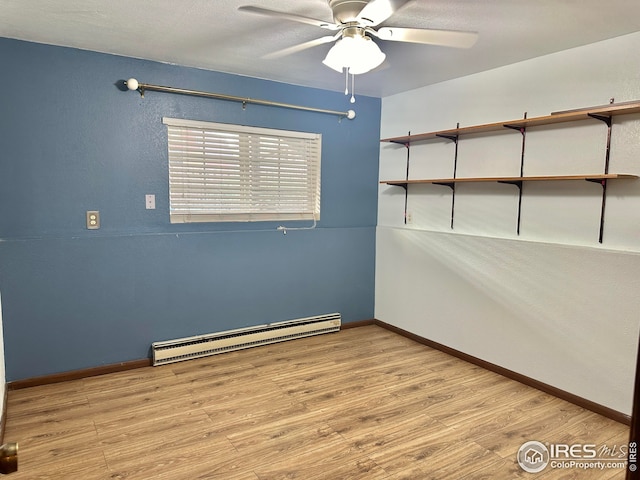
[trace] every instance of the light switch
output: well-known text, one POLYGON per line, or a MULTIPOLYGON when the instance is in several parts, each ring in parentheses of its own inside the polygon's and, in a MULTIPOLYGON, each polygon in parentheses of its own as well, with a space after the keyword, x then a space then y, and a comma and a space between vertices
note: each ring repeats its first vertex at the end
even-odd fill
POLYGON ((145 201, 146 209, 154 209, 156 208, 155 203, 155 195, 153 194, 146 194, 145 197, 145 201))
POLYGON ((100 227, 100 216, 99 211, 87 211, 86 214, 86 228, 89 229, 99 229, 100 227))

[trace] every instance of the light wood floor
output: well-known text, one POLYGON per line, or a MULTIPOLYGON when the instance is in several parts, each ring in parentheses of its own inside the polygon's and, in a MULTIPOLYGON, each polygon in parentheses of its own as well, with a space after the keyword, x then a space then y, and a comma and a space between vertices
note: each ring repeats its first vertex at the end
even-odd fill
POLYGON ((320 479, 413 480, 428 479, 624 479, 624 469, 596 471, 546 469, 539 474, 527 474, 516 464, 516 452, 525 441, 622 445, 628 441, 628 427, 375 326, 366 326, 330 334, 159 367, 152 367, 10 392, 5 441, 19 441, 19 470, 8 479, 60 479, 69 480, 118 479, 223 480, 320 479))

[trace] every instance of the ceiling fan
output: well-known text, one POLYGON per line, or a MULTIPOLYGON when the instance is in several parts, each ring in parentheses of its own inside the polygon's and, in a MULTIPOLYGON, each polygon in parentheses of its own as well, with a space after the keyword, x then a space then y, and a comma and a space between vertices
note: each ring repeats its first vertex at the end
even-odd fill
POLYGON ((389 41, 406 42, 460 48, 469 48, 474 45, 478 37, 477 32, 412 28, 386 27, 375 28, 390 17, 400 8, 413 0, 328 0, 328 4, 333 14, 333 23, 295 14, 248 5, 239 7, 240 11, 264 15, 316 26, 337 33, 319 38, 267 54, 263 58, 272 59, 295 53, 319 45, 336 42, 322 63, 337 71, 353 75, 365 73, 379 66, 385 60, 385 55, 371 38, 389 41))

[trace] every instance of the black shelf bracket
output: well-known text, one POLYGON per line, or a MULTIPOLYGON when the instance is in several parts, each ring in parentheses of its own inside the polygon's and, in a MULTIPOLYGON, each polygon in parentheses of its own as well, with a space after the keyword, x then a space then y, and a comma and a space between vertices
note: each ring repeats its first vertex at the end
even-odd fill
POLYGON ((607 124, 608 127, 611 127, 612 122, 612 118, 611 116, 595 114, 593 113, 588 113, 588 116, 597 120, 599 120, 607 124))
POLYGON ((606 203, 606 199, 607 179, 594 179, 586 178, 585 180, 589 182, 599 184, 602 188, 602 193, 601 210, 599 232, 599 240, 598 238, 599 244, 603 242, 604 225, 605 211, 606 203))
POLYGON ((606 184, 607 179, 589 178, 585 178, 585 181, 593 183, 600 184, 603 188, 606 184))
MULTIPOLYGON (((408 182, 409 178, 410 156, 410 140, 411 142, 410 136, 411 134, 409 130, 408 135, 408 140, 403 143, 406 148, 406 174, 405 178, 408 182)), ((408 210, 408 183, 399 185, 404 188, 405 192, 404 207, 404 216, 403 220, 405 225, 407 224, 408 210)))
POLYGON ((513 185, 517 187, 517 188, 521 190, 523 185, 523 181, 519 180, 497 180, 497 183, 513 185))
POLYGON ((390 185, 397 186, 403 188, 405 192, 404 207, 404 213, 403 217, 404 221, 404 224, 407 224, 408 208, 408 181, 409 177, 410 155, 410 130, 408 134, 409 139, 406 141, 390 140, 390 144, 391 143, 404 146, 406 149, 406 171, 405 178, 407 181, 407 183, 394 183, 390 185))
POLYGON ((436 185, 445 186, 451 188, 453 192, 454 190, 455 192, 455 183, 453 182, 434 182, 431 184, 436 185))
MULTIPOLYGON (((524 135, 526 130, 525 127, 521 126, 505 124, 503 127, 514 130, 518 131, 523 135, 524 135)), ((525 117, 526 119, 526 114, 525 117)))
MULTIPOLYGON (((526 134, 526 127, 522 126, 505 124, 504 127, 510 129, 515 130, 520 132, 522 137, 521 151, 520 166, 520 177, 524 177, 524 162, 525 156, 526 134)), ((517 181, 515 182, 502 182, 505 183, 510 183, 518 187, 518 192, 517 224, 516 230, 518 236, 520 235, 521 213, 522 206, 523 186, 523 181, 517 181)), ((526 111, 523 116, 526 121, 528 113, 526 111)))
MULTIPOLYGON (((603 122, 607 125, 607 134, 605 154, 605 158, 604 173, 607 174, 609 170, 610 156, 612 125, 612 117, 609 115, 602 115, 590 113, 587 116, 603 122)), ((588 181, 595 183, 599 183, 602 187, 602 193, 601 210, 599 232, 599 243, 603 242, 604 225, 605 217, 606 200, 607 180, 605 179, 600 180, 592 179, 585 179, 588 181)))
POLYGON ((405 141, 399 140, 389 140, 389 143, 405 146, 407 148, 411 147, 410 146, 410 140, 405 141))
MULTIPOLYGON (((444 134, 438 133, 434 136, 448 140, 454 143, 455 147, 454 155, 453 170, 453 179, 457 178, 456 177, 457 164, 458 152, 458 146, 459 134, 444 134)), ((434 186, 435 185, 445 186, 450 188, 452 192, 450 229, 453 229, 454 225, 455 199, 455 182, 433 182, 434 186)), ((456 126, 458 130, 460 126, 459 121, 456 126)))
POLYGON ((497 181, 497 183, 507 184, 516 186, 518 189, 518 200, 517 221, 516 232, 518 236, 520 233, 521 216, 522 198, 523 181, 518 180, 516 181, 497 181))
POLYGON ((436 134, 436 137, 447 139, 453 142, 457 145, 459 135, 455 134, 457 135, 439 134, 440 133, 436 134))
MULTIPOLYGON (((458 146, 459 134, 452 135, 442 134, 437 135, 441 137, 449 140, 453 142, 455 146, 453 168, 453 178, 456 179, 457 170, 458 146)), ((455 195, 456 191, 455 184, 456 183, 451 182, 447 183, 442 183, 440 184, 450 188, 452 192, 451 209, 450 224, 450 228, 453 229, 454 227, 455 201, 455 195)), ((460 124, 459 121, 456 125, 456 129, 460 129, 460 124)))

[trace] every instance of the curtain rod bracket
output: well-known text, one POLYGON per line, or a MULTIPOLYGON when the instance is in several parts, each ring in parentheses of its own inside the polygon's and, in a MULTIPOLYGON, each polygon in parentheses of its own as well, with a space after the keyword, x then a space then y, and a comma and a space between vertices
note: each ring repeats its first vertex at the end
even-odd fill
POLYGON ((265 100, 254 99, 235 96, 224 94, 185 89, 142 83, 138 82, 135 78, 131 78, 125 81, 125 84, 129 90, 138 91, 143 99, 145 90, 196 96, 224 100, 241 102, 244 110, 247 103, 285 108, 322 113, 337 115, 341 118, 344 117, 352 121, 356 116, 355 110, 349 110, 345 112, 317 108, 265 100))

